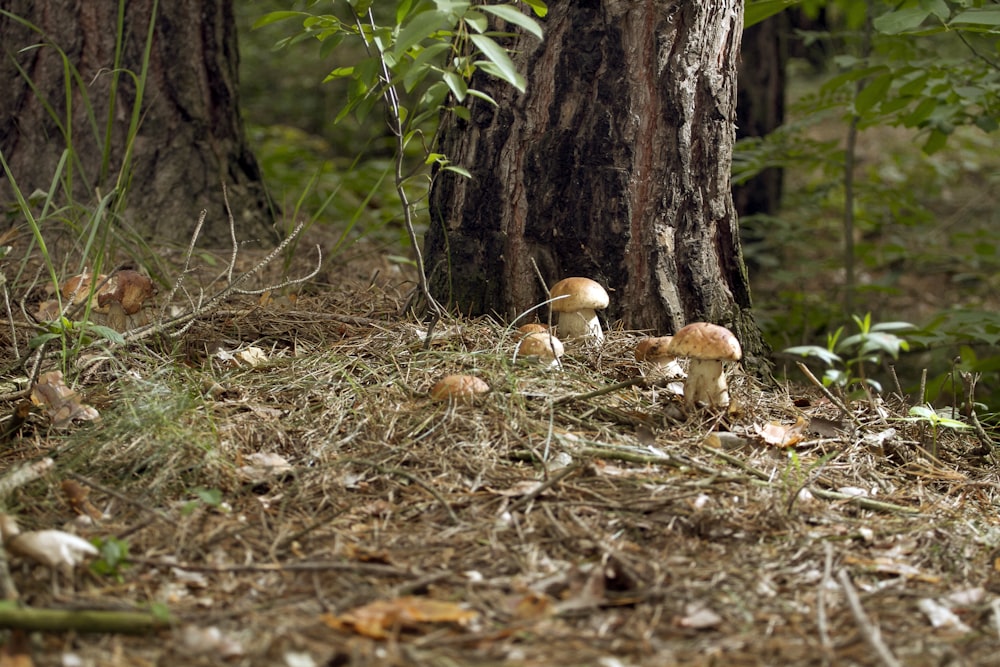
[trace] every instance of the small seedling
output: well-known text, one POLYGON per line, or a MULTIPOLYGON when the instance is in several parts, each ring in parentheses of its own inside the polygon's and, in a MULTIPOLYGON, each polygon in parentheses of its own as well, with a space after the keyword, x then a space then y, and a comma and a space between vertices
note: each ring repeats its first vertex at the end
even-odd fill
POLYGON ((944 428, 956 430, 962 430, 971 428, 969 425, 956 419, 944 416, 930 406, 922 405, 910 407, 909 413, 910 417, 902 418, 903 421, 916 422, 923 422, 930 426, 932 437, 931 452, 932 456, 937 457, 938 451, 937 445, 939 429, 944 428))
POLYGON ((892 333, 915 329, 914 325, 906 322, 889 322, 872 324, 870 312, 863 317, 852 316, 858 328, 858 333, 842 338, 844 326, 827 336, 827 347, 815 345, 798 346, 785 349, 786 353, 819 359, 829 367, 824 374, 823 381, 825 385, 839 388, 847 392, 850 398, 853 389, 855 394, 864 395, 872 391, 880 393, 882 388, 880 383, 868 375, 867 368, 869 364, 878 365, 888 356, 896 360, 901 351, 909 351, 908 340, 892 333))

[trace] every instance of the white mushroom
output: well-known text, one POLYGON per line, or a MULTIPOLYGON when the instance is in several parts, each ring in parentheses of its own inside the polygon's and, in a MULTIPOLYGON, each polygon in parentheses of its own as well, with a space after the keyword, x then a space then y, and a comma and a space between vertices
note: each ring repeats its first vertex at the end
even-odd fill
POLYGON ((53 574, 53 591, 57 593, 56 572, 61 573, 68 578, 72 578, 74 568, 85 561, 87 557, 99 555, 99 551, 89 542, 73 534, 57 530, 48 530, 21 532, 15 519, 7 514, 0 514, 0 533, 4 547, 8 553, 39 563, 50 569, 53 574))
POLYGON ((603 341, 604 335, 595 311, 606 308, 609 304, 609 296, 600 284, 587 278, 571 277, 559 281, 550 289, 550 296, 553 300, 550 308, 559 315, 557 329, 560 336, 565 340, 581 339, 588 342, 599 343, 603 341))
POLYGON ((700 322, 687 325, 676 332, 668 350, 677 357, 689 357, 688 375, 684 387, 685 401, 690 407, 702 402, 712 408, 726 408, 730 402, 728 388, 723 367, 723 361, 736 361, 742 358, 741 346, 735 336, 726 328, 711 323, 700 322))

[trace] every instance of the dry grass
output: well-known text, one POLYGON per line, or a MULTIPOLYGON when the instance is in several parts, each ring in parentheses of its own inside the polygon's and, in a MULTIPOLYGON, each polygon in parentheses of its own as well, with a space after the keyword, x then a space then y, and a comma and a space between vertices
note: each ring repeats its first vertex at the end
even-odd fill
POLYGON ((895 420, 907 406, 890 398, 879 415, 866 405, 854 405, 864 427, 856 432, 817 391, 765 386, 736 372, 732 385, 739 409, 723 418, 684 414, 664 383, 640 383, 589 398, 578 398, 640 374, 631 354, 637 334, 612 330, 603 349, 571 353, 560 371, 514 361, 509 329, 487 319, 445 323, 425 350, 420 324, 395 317, 402 295, 342 270, 338 289, 279 308, 234 301, 200 319, 179 341, 152 341, 121 351, 78 387, 103 420, 56 433, 36 414, 1 453, 5 469, 47 455, 57 460, 53 472, 10 497, 7 508, 28 528, 63 526, 75 516, 59 485, 66 479, 89 481, 90 499, 106 516, 77 533, 128 542, 131 564, 114 576, 78 575, 75 593, 54 600, 45 574, 16 561, 11 572, 24 601, 39 607, 142 609, 163 602, 177 626, 153 636, 38 634, 31 642, 36 665, 57 665, 65 651, 92 665, 219 664, 219 647, 194 654, 186 642, 192 627, 216 627, 244 650, 230 665, 469 665, 892 664, 866 636, 873 628, 900 665, 985 664, 996 658, 998 575, 991 551, 998 541, 996 464, 973 438, 944 433, 940 461, 923 453, 927 435, 915 424, 895 420), (387 628, 389 639, 374 639, 324 623, 322 617, 405 594, 459 603, 479 614, 466 626, 441 623, 387 628), (793 451, 763 445, 753 427, 772 420, 790 424, 800 415, 840 422, 844 430, 811 434, 793 451), (455 372, 479 374, 494 390, 471 404, 432 403, 426 393, 438 377, 455 372), (291 467, 275 474, 248 477, 242 469, 260 452, 281 455, 291 467), (933 626, 920 606, 931 599, 956 612, 967 628, 933 626), (236 352, 253 344, 268 357, 257 367, 225 361, 216 351, 236 352), (850 588, 860 596, 853 610, 844 592, 850 588), (842 492, 850 488, 865 490, 859 499, 842 492))

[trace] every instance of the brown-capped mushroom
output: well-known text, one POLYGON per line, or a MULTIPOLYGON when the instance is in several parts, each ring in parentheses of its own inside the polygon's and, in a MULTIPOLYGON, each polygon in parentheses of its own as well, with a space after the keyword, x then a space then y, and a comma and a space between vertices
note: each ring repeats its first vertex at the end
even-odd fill
POLYGON ((434 384, 430 392, 431 399, 439 400, 462 401, 471 401, 476 395, 488 392, 490 388, 486 382, 477 376, 458 374, 446 376, 434 384))
POLYGON ((674 334, 669 351, 679 357, 689 357, 688 375, 684 387, 685 401, 690 407, 702 402, 712 408, 726 408, 730 401, 728 389, 723 367, 723 361, 738 361, 742 356, 741 346, 732 332, 721 326, 704 322, 696 322, 683 327, 674 334))
POLYGON ((522 338, 517 347, 516 356, 535 358, 551 366, 558 366, 558 358, 564 354, 564 344, 548 331, 529 333, 522 338))
POLYGON ((683 376, 683 371, 676 360, 676 355, 669 349, 673 339, 672 336, 642 338, 636 346, 634 353, 637 362, 651 365, 657 372, 673 376, 683 376))
POLYGON ((520 339, 529 334, 534 333, 546 333, 550 330, 547 325, 539 323, 526 323, 516 328, 516 338, 520 339))
POLYGON ((104 308, 113 303, 119 303, 125 315, 134 315, 141 309, 144 302, 155 294, 155 287, 149 278, 134 270, 122 270, 113 275, 104 288, 99 291, 98 298, 98 306, 104 308))
POLYGON ((604 335, 595 311, 606 308, 609 304, 609 296, 600 284, 590 279, 581 277, 571 277, 559 281, 550 289, 550 296, 553 300, 551 306, 553 312, 558 313, 557 331, 564 340, 580 339, 589 342, 599 343, 603 341, 604 335))

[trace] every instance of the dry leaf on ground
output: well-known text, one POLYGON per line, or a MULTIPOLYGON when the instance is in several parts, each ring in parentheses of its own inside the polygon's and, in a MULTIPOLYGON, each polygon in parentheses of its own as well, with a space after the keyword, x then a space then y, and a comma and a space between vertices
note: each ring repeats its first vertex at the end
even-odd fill
POLYGON ((40 375, 38 380, 32 388, 31 398, 34 403, 45 408, 45 412, 54 428, 68 427, 73 420, 91 421, 99 419, 100 415, 96 409, 80 402, 79 395, 64 383, 62 371, 51 371, 40 375))
POLYGON ((407 596, 389 600, 377 600, 339 615, 325 614, 320 618, 331 628, 349 630, 365 636, 381 639, 397 628, 412 628, 421 623, 455 623, 464 625, 479 617, 477 612, 463 608, 460 604, 413 596, 407 596))
POLYGON ((804 433, 809 423, 805 418, 798 417, 795 424, 791 425, 784 425, 777 422, 770 422, 764 425, 758 424, 754 424, 754 431, 765 443, 776 446, 783 447, 788 447, 793 446, 801 442, 804 438, 804 433))

